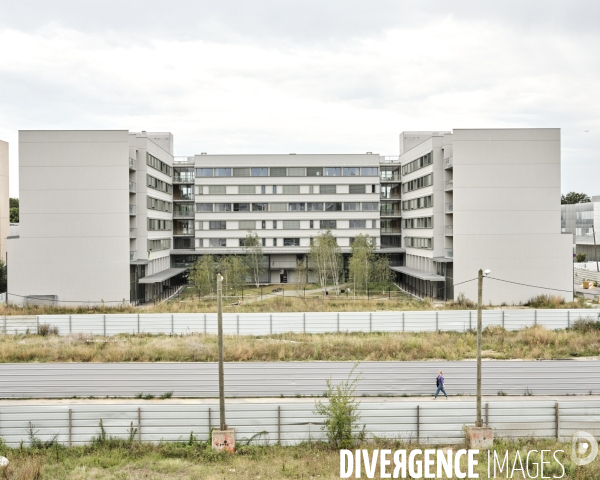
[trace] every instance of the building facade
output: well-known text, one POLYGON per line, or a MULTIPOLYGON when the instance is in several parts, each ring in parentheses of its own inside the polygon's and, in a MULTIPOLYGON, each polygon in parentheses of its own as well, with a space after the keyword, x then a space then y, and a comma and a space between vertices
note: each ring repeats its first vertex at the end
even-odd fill
POLYGON ((562 232, 573 236, 573 254, 586 254, 586 261, 600 261, 600 196, 593 196, 590 202, 575 204, 561 205, 561 226, 562 232))
POLYGON ((7 260, 7 237, 10 236, 10 216, 9 183, 9 147, 8 143, 0 140, 0 257, 6 266, 7 260))

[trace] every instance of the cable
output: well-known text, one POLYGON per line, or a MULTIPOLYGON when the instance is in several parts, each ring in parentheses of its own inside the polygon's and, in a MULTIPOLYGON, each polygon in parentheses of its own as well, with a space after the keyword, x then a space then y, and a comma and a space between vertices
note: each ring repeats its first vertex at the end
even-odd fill
POLYGON ((529 286, 527 287, 537 288, 556 291, 572 293, 574 291, 570 290, 565 290, 539 286, 532 285, 516 282, 501 279, 493 277, 485 277, 490 279, 507 283, 515 284, 523 286, 529 286))

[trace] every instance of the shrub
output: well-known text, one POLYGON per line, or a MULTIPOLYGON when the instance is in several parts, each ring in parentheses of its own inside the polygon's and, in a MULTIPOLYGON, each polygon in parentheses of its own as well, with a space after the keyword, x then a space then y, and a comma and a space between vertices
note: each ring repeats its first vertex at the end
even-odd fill
POLYGON ((45 323, 39 325, 38 332, 39 335, 42 336, 58 335, 59 330, 57 326, 53 326, 49 324, 45 323))
POLYGON ((578 253, 576 256, 576 263, 581 263, 586 262, 586 254, 584 253, 578 253))
POLYGON ((502 326, 498 325, 489 325, 483 330, 482 334, 486 336, 498 336, 503 334, 507 332, 506 331, 502 326))
POLYGON ((548 308, 550 309, 555 308, 559 308, 566 303, 563 297, 559 295, 548 295, 542 294, 531 298, 527 303, 528 306, 532 308, 548 308))
POLYGON ((588 317, 589 318, 580 319, 576 321, 572 324, 571 329, 575 331, 586 333, 600 330, 600 322, 588 317))
POLYGON ((330 444, 335 448, 348 449, 352 448, 356 442, 364 437, 364 426, 361 432, 355 433, 358 429, 358 421, 360 417, 358 410, 360 403, 355 397, 355 392, 361 377, 357 374, 353 379, 352 377, 359 363, 356 363, 350 372, 347 379, 334 387, 330 378, 326 380, 328 404, 316 400, 314 414, 325 416, 326 419, 322 428, 325 431, 330 444))
POLYGON ((464 309, 473 309, 477 308, 477 307, 476 303, 467 298, 463 292, 462 292, 457 296, 457 300, 454 303, 458 306, 464 309))

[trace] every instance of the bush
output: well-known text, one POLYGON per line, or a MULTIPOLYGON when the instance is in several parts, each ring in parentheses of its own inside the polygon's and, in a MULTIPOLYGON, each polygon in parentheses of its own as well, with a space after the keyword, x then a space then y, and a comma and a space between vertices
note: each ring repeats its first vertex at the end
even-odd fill
POLYGON ((585 333, 589 332, 598 331, 600 330, 600 322, 597 321, 591 318, 586 318, 584 319, 580 319, 576 321, 572 324, 571 329, 572 330, 585 333))
POLYGON ((329 403, 325 404, 318 400, 316 401, 314 413, 327 417, 321 430, 325 431, 330 444, 335 448, 344 449, 348 449, 353 448, 357 440, 361 440, 364 436, 364 426, 361 432, 355 433, 358 429, 357 423, 360 418, 358 411, 360 403, 355 397, 355 392, 361 376, 357 375, 352 380, 352 377, 359 363, 356 363, 350 372, 347 379, 334 387, 331 382, 331 378, 327 379, 327 390, 326 395, 329 403))
POLYGON ((557 308, 561 308, 561 306, 565 304, 564 298, 558 295, 548 295, 543 294, 533 297, 525 304, 532 308, 546 308, 550 309, 557 308))
POLYGON ((57 326, 53 326, 49 324, 44 323, 39 325, 38 332, 39 335, 43 336, 58 335, 59 331, 59 330, 57 326))
POLYGON ((455 304, 456 305, 464 309, 473 309, 477 308, 477 307, 476 303, 467 298, 463 292, 461 292, 457 297, 455 304))
POLYGON ((489 325, 483 330, 482 334, 486 336, 498 336, 503 334, 507 332, 506 331, 502 326, 498 325, 489 325))
POLYGON ((584 253, 578 253, 576 256, 576 263, 581 263, 586 262, 586 254, 584 253))

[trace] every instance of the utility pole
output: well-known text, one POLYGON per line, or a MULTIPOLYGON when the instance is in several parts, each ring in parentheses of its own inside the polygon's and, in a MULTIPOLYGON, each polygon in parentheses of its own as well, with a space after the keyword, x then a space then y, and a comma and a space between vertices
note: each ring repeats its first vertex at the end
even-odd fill
POLYGON ((220 416, 220 428, 222 431, 226 430, 225 411, 224 384, 223 345, 223 330, 222 307, 222 287, 223 279, 222 275, 217 274, 217 305, 218 313, 217 311, 218 321, 218 370, 219 392, 220 416))
POLYGON ((481 347, 482 339, 482 298, 483 276, 483 272, 481 268, 478 273, 478 294, 477 317, 477 389, 476 412, 476 427, 483 427, 482 416, 481 402, 482 380, 481 347))

